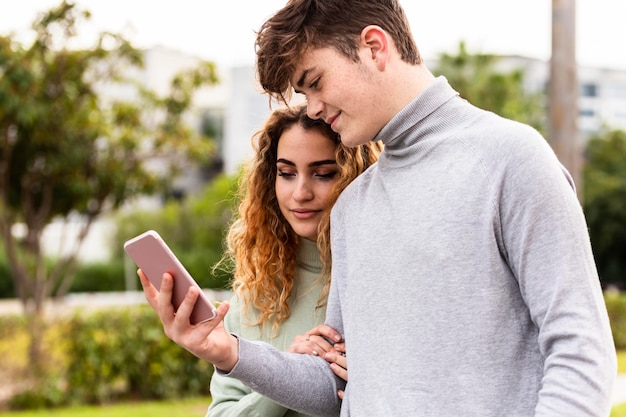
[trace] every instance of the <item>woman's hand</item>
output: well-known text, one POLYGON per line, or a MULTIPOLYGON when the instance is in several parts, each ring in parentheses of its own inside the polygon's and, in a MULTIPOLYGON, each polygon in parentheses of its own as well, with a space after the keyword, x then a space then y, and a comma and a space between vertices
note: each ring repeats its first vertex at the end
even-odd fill
MULTIPOLYGON (((297 335, 288 349, 288 352, 308 354, 316 356, 320 356, 330 363, 331 370, 339 377, 346 381, 348 380, 345 342, 341 342, 341 338, 340 334, 330 327, 323 323, 308 331, 303 335, 297 335), (333 341, 332 344, 329 340, 333 341)), ((344 394, 344 390, 339 390, 338 393, 339 398, 343 399, 344 394)))
POLYGON ((347 381, 348 379, 347 367, 346 352, 345 343, 338 343, 334 345, 332 350, 324 355, 324 359, 325 359, 330 363, 330 367, 337 376, 347 381))
POLYGON ((238 361, 238 339, 227 332, 223 324, 223 319, 229 308, 229 302, 222 302, 217 309, 217 316, 212 320, 194 325, 190 324, 190 316, 199 294, 198 289, 191 287, 187 293, 184 300, 176 311, 172 305, 173 277, 168 273, 163 274, 160 291, 155 288, 142 271, 137 270, 146 299, 150 305, 157 313, 162 323, 167 337, 199 358, 212 363, 219 369, 229 372, 238 361))
POLYGON ((322 356, 332 350, 334 343, 338 342, 342 339, 338 332, 323 323, 308 331, 303 335, 297 335, 292 343, 287 350, 287 352, 307 354, 318 356, 322 356), (329 342, 330 340, 334 342, 329 342))
MULTIPOLYGON (((346 355, 346 347, 345 342, 333 344, 333 349, 325 354, 324 357, 325 360, 330 363, 330 367, 333 372, 339 377, 343 379, 347 382, 348 380, 347 362, 346 355)), ((344 390, 339 390, 337 394, 340 399, 344 398, 344 390)))

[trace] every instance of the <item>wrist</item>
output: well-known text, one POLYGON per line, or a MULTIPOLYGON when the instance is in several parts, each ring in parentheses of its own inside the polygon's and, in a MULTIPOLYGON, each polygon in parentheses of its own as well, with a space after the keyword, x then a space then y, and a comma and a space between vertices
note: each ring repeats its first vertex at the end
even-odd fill
POLYGON ((227 373, 231 372, 237 363, 239 359, 239 340, 237 336, 230 334, 230 341, 229 354, 223 360, 218 363, 214 364, 216 368, 223 372, 227 373))

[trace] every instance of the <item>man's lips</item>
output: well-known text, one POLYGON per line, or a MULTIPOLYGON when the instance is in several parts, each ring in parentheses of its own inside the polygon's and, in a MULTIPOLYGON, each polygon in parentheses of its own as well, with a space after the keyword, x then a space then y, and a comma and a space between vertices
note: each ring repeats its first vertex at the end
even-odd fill
POLYGON ((339 114, 336 114, 336 115, 329 117, 326 121, 326 123, 330 125, 333 130, 336 130, 333 128, 333 124, 335 120, 339 117, 339 114))

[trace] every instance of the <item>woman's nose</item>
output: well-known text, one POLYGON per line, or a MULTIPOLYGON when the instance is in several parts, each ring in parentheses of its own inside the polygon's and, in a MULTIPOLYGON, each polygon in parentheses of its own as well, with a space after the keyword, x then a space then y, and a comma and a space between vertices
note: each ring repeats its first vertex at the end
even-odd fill
POLYGON ((314 194, 310 184, 308 180, 304 179, 304 180, 301 179, 297 184, 295 189, 293 195, 294 200, 298 201, 302 201, 311 200, 314 194))

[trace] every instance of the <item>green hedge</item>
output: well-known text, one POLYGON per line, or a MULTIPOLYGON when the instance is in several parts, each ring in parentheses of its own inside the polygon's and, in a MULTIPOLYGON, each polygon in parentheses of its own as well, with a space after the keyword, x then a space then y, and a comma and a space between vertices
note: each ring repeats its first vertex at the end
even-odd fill
MULTIPOLYGON (((102 404, 131 399, 139 400, 176 398, 208 395, 213 368, 209 363, 198 359, 165 337, 161 323, 151 307, 144 305, 126 308, 117 308, 95 312, 79 311, 69 317, 56 318, 52 327, 61 335, 54 339, 64 341, 48 348, 54 353, 50 357, 62 356, 66 358, 65 365, 55 368, 55 375, 47 375, 40 384, 15 396, 11 401, 12 408, 21 409, 86 404, 102 404)), ((605 297, 616 347, 619 351, 626 349, 626 293, 608 292, 605 297)), ((6 341, 25 329, 24 317, 0 316, 0 337, 6 341)))
MULTIPOLYGON (((87 263, 80 265, 70 288, 70 292, 78 293, 79 292, 109 292, 113 291, 117 292, 126 290, 125 286, 124 265, 122 261, 111 261, 100 263, 87 263)), ((137 284, 136 288, 140 288, 137 278, 137 284)))
MULTIPOLYGON (((71 293, 96 292, 117 292, 126 290, 124 263, 123 258, 105 262, 84 263, 79 266, 69 291, 71 293)), ((212 254, 200 249, 181 252, 179 258, 202 288, 215 288, 219 289, 228 288, 231 278, 230 274, 221 271, 211 272, 212 267, 219 258, 220 254, 212 254)), ((0 258, 0 299, 14 298, 16 296, 12 278, 8 266, 0 258)), ((136 289, 141 289, 138 277, 134 272, 135 268, 133 263, 133 277, 136 289)))
POLYGON ((49 376, 31 390, 17 395, 11 401, 11 407, 15 409, 37 408, 86 404, 102 404, 125 400, 165 399, 192 396, 205 396, 209 394, 209 386, 213 371, 212 365, 195 357, 165 337, 161 323, 152 309, 146 306, 123 309, 116 309, 93 313, 79 312, 70 318, 60 320, 65 344, 62 348, 68 359, 68 366, 56 376, 49 376))
POLYGON ((15 291, 11 273, 7 264, 4 260, 0 258, 0 299, 5 298, 11 298, 15 297, 15 291))
POLYGON ((618 350, 622 350, 626 349, 626 292, 607 292, 605 295, 606 304, 616 347, 618 350))

